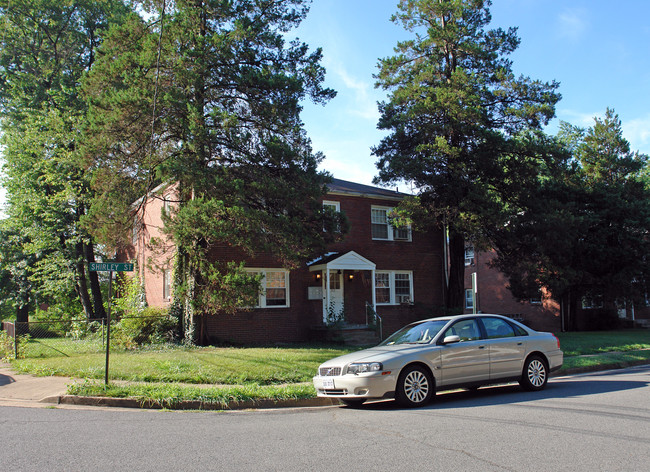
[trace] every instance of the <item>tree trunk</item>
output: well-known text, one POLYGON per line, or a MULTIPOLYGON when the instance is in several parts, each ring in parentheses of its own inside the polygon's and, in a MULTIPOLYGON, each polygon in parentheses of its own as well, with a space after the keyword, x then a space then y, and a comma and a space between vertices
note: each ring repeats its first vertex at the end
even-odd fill
POLYGON ((77 262, 76 265, 76 277, 77 281, 75 289, 79 297, 85 313, 88 320, 94 319, 95 316, 88 290, 86 276, 84 253, 83 243, 80 242, 75 245, 77 262))
MULTIPOLYGON (((106 319, 106 314, 103 303, 103 298, 99 281, 98 273, 93 271, 89 271, 90 286, 93 300, 94 312, 96 317, 102 319, 106 319)), ((94 247, 91 239, 89 243, 84 245, 85 257, 87 263, 95 262, 94 247)))
POLYGON ((463 235, 450 228, 449 237, 449 283, 447 287, 447 303, 446 307, 449 312, 454 313, 462 313, 464 309, 464 276, 465 266, 464 262, 465 252, 465 240, 463 235))

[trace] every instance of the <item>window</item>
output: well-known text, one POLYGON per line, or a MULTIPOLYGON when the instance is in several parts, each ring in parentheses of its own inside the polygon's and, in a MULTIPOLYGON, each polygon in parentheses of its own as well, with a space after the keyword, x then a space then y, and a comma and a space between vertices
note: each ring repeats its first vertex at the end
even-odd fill
POLYGON ((281 269, 247 269, 250 273, 263 275, 261 282, 261 290, 259 294, 259 301, 255 308, 289 307, 289 272, 281 269))
POLYGON ((165 215, 169 215, 170 213, 170 197, 171 196, 167 195, 163 197, 163 211, 165 215))
POLYGON ((472 289, 466 289, 465 292, 465 308, 468 309, 473 309, 474 307, 473 293, 472 289))
POLYGON ((386 272, 387 273, 381 273, 377 272, 375 275, 375 279, 376 301, 377 304, 390 304, 390 274, 386 272))
POLYGON ((516 336, 515 331, 511 325, 507 322, 501 319, 495 318, 484 318, 483 323, 486 330, 488 339, 511 337, 516 336))
POLYGON ((404 303, 411 303, 411 293, 410 274, 406 273, 395 273, 395 292, 396 302, 401 304, 404 303))
POLYGON ((475 256, 474 247, 470 246, 469 246, 465 248, 465 258, 464 256, 465 262, 465 266, 469 266, 474 265, 475 261, 475 256))
MULTIPOLYGON (((323 201, 322 205, 324 209, 328 209, 334 212, 340 212, 340 202, 332 201, 323 201)), ((339 227, 338 223, 334 229, 334 232, 340 232, 341 230, 340 225, 339 227)), ((323 227, 323 231, 327 233, 327 229, 324 223, 323 227)))
POLYGON ((340 202, 332 201, 323 201, 323 207, 325 208, 329 208, 333 211, 340 212, 340 202))
POLYGON ((601 296, 585 295, 582 300, 582 309, 594 309, 603 308, 603 301, 601 296))
POLYGON ((168 269, 164 269, 163 272, 163 299, 168 301, 171 297, 171 271, 168 269))
POLYGON ((412 272, 408 271, 379 271, 375 273, 375 292, 377 304, 392 305, 398 304, 413 303, 413 295, 412 272))
POLYGON ((371 233, 372 239, 379 240, 411 241, 411 230, 410 226, 396 228, 390 225, 389 220, 389 215, 392 208, 386 207, 377 207, 373 206, 371 209, 371 233))
POLYGON ((448 329, 445 333, 443 338, 449 336, 455 335, 459 336, 461 341, 471 341, 480 339, 480 331, 476 319, 470 319, 468 320, 462 320, 457 322, 448 329))

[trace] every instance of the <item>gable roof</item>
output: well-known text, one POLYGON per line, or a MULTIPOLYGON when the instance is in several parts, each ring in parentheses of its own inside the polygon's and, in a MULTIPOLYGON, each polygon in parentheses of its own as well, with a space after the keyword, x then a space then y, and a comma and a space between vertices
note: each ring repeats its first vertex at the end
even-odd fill
POLYGON ((376 264, 353 251, 349 251, 345 254, 335 253, 330 253, 307 264, 310 271, 315 271, 328 269, 333 270, 375 270, 376 264))
POLYGON ((328 190, 328 194, 350 195, 367 197, 391 199, 392 200, 401 200, 410 195, 403 193, 378 187, 370 186, 344 180, 333 178, 331 183, 327 184, 328 190))

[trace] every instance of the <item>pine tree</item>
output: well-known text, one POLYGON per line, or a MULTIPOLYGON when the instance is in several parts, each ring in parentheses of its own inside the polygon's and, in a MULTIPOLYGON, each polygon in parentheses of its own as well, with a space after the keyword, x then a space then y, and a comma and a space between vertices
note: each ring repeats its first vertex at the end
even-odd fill
MULTIPOLYGON (((331 233, 322 232, 324 213, 316 201, 324 193, 327 176, 316 169, 321 156, 314 153, 300 121, 301 101, 305 97, 324 105, 335 93, 321 86, 325 71, 320 65, 321 51, 309 52, 308 47, 297 41, 286 42, 285 34, 305 17, 307 10, 304 0, 237 0, 233 1, 185 1, 156 3, 151 24, 134 15, 124 27, 112 31, 85 86, 93 108, 92 132, 95 137, 93 154, 98 195, 93 206, 94 225, 99 232, 120 221, 111 233, 128 234, 130 201, 121 198, 120 211, 107 222, 102 202, 118 200, 123 188, 137 188, 142 195, 159 183, 177 184, 179 201, 167 227, 178 250, 177 269, 184 273, 174 291, 175 297, 183 294, 192 302, 175 304, 200 312, 207 311, 200 300, 217 300, 194 292, 198 289, 237 279, 235 266, 202 264, 212 248, 225 242, 249 252, 268 251, 289 267, 323 245, 331 233)), ((217 304, 226 310, 228 303, 223 300, 217 304)))
POLYGON ((554 115, 554 106, 560 97, 556 92, 558 83, 544 83, 524 77, 515 77, 508 56, 520 45, 515 29, 487 29, 491 19, 488 0, 401 0, 392 19, 413 34, 413 38, 396 44, 394 56, 380 60, 377 86, 389 91, 388 100, 380 104, 379 128, 391 132, 372 150, 378 158, 378 182, 411 181, 419 191, 417 203, 435 224, 448 228, 450 267, 446 304, 452 310, 460 309, 463 303, 465 242, 468 237, 475 242, 481 241, 483 227, 504 224, 508 200, 517 198, 517 180, 534 179, 537 167, 554 156, 544 148, 547 143, 540 130, 554 115))

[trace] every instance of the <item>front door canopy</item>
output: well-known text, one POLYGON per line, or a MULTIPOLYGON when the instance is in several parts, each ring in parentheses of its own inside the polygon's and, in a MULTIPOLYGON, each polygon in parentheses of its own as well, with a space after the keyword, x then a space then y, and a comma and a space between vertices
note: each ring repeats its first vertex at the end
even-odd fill
POLYGON ((363 270, 374 271, 376 267, 374 263, 353 251, 350 251, 344 254, 331 253, 313 261, 308 264, 310 272, 329 270, 363 270))

